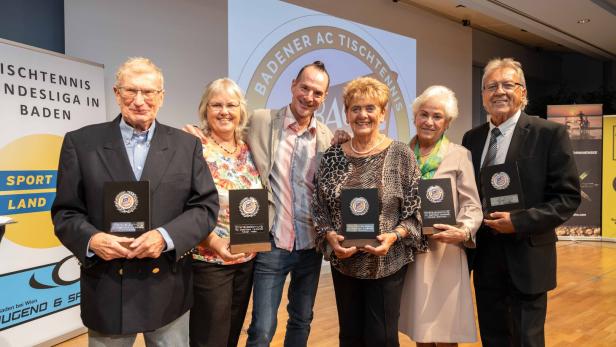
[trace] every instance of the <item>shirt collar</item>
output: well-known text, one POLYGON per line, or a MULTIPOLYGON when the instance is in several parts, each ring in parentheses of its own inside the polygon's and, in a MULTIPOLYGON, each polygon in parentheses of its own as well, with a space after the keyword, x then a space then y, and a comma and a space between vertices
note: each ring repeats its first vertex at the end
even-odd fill
MULTIPOLYGON (((521 114, 521 110, 518 110, 514 115, 499 125, 498 127, 502 134, 504 135, 513 130, 515 127, 519 119, 521 114)), ((490 132, 493 128, 497 128, 496 127, 490 120, 489 124, 490 128, 490 132)))
MULTIPOLYGON (((285 116, 283 123, 283 129, 290 129, 295 132, 302 136, 303 132, 300 134, 298 132, 298 125, 297 121, 292 113, 289 105, 286 107, 285 116)), ((307 129, 310 133, 313 137, 316 133, 316 128, 317 124, 316 117, 313 115, 307 129)))
POLYGON ((147 134, 146 141, 144 141, 148 144, 150 143, 154 133, 156 125, 156 121, 155 120, 147 131, 141 132, 135 129, 126 123, 123 117, 120 117, 120 128, 124 144, 127 144, 138 137, 144 134, 147 134))

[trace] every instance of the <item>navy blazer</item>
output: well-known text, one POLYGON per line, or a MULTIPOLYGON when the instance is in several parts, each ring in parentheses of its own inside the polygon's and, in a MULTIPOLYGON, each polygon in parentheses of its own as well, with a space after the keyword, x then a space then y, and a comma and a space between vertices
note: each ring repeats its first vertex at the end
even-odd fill
POLYGON ((157 123, 141 178, 150 182, 151 228, 164 227, 172 239, 175 250, 163 253, 158 259, 117 259, 105 261, 97 256, 91 258, 85 257, 90 237, 103 229, 103 183, 109 181, 130 181, 135 179, 120 132, 119 117, 110 122, 92 125, 67 133, 62 146, 58 172, 57 194, 51 210, 56 236, 81 262, 81 314, 84 324, 95 331, 106 334, 124 334, 155 330, 173 321, 186 312, 192 306, 192 289, 191 256, 185 257, 215 226, 218 210, 218 198, 217 191, 202 154, 202 147, 197 138, 174 128, 157 123))
MULTIPOLYGON (((517 161, 523 192, 525 209, 511 212, 511 218, 516 233, 504 243, 509 272, 514 285, 522 292, 530 294, 548 291, 556 287, 556 254, 555 243, 557 239, 554 229, 573 215, 581 201, 579 177, 572 152, 571 143, 565 126, 560 124, 522 113, 516 125, 506 157, 506 163, 517 161)), ((481 157, 489 130, 489 124, 485 123, 468 131, 463 137, 462 145, 471 151, 477 186, 480 187, 480 169, 481 157)), ((481 248, 482 238, 493 237, 490 229, 483 224, 477 234, 477 247, 474 256, 476 262, 490 260, 481 258, 481 248)), ((490 279, 476 278, 476 286, 490 279)), ((469 254, 469 262, 473 269, 473 254, 469 254)))

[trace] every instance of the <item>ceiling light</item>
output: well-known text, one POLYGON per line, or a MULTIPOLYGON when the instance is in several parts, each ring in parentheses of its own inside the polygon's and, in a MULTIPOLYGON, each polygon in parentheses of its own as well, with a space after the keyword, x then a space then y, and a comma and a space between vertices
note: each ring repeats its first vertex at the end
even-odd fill
POLYGON ((585 24, 590 22, 590 19, 588 18, 584 18, 580 19, 576 22, 579 24, 585 24))

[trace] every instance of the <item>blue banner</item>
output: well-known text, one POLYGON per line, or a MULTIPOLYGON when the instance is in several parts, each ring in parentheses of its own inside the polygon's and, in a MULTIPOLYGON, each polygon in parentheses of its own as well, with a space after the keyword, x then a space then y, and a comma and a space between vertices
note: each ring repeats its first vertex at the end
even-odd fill
POLYGON ((26 213, 45 211, 49 211, 56 195, 54 191, 47 193, 40 193, 22 194, 4 195, 0 196, 0 215, 8 215, 26 213))
POLYGON ((56 188, 57 174, 57 170, 21 170, 19 171, 0 171, 0 191, 7 191, 28 190, 43 189, 56 188))
POLYGON ((80 292, 79 279, 63 279, 61 269, 73 256, 68 256, 59 262, 19 271, 0 275, 0 287, 2 291, 0 298, 0 331, 76 306, 80 304, 80 292))

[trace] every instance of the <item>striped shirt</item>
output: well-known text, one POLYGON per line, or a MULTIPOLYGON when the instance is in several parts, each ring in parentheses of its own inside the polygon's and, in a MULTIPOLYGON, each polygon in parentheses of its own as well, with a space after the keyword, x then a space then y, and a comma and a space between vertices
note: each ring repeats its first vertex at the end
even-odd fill
POLYGON ((276 214, 272 228, 272 232, 276 247, 290 251, 310 249, 315 247, 315 234, 312 218, 311 203, 314 186, 313 181, 316 164, 316 120, 314 116, 308 127, 300 131, 299 126, 288 106, 285 115, 281 137, 275 156, 275 160, 270 176, 270 180, 276 208, 276 214))

